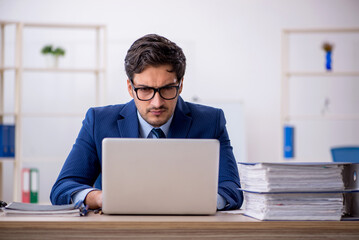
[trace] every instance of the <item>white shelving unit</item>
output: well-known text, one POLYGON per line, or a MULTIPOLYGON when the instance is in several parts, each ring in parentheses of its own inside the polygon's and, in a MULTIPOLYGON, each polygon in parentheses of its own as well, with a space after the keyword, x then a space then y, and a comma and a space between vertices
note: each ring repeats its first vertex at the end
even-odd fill
MULTIPOLYGON (((301 80, 310 78, 313 83, 319 79, 331 79, 331 81, 337 81, 337 79, 343 79, 354 78, 359 80, 359 65, 355 69, 345 70, 336 70, 328 71, 324 70, 324 49, 323 52, 323 62, 322 71, 310 69, 311 70, 301 70, 291 69, 291 60, 293 60, 290 55, 292 45, 293 37, 302 36, 301 41, 304 37, 313 36, 317 38, 322 34, 326 36, 336 36, 336 37, 345 35, 351 37, 351 34, 359 34, 359 28, 353 28, 351 29, 286 29, 282 31, 282 66, 281 89, 281 130, 285 124, 294 125, 295 129, 294 149, 296 156, 297 146, 297 138, 301 130, 304 130, 295 128, 297 123, 304 124, 310 122, 316 122, 316 124, 322 124, 332 122, 355 121, 359 127, 359 112, 349 113, 316 113, 318 114, 309 113, 295 114, 291 113, 291 106, 290 102, 293 96, 293 88, 291 94, 290 87, 291 82, 295 78, 299 79, 298 82, 301 80)), ((295 156, 293 160, 296 161, 324 161, 320 158, 316 157, 312 159, 308 158, 305 159, 295 156)), ((283 134, 281 134, 281 152, 283 155, 283 145, 284 143, 283 134)), ((314 146, 318 143, 309 138, 305 140, 314 146)), ((302 92, 299 95, 303 101, 306 96, 306 92, 302 92)), ((312 47, 310 42, 305 42, 304 45, 309 48, 312 47)), ((317 49, 321 48, 314 42, 314 47, 310 50, 317 49)), ((334 53, 338 53, 338 49, 334 45, 334 53)), ((306 87, 309 89, 313 87, 313 84, 306 87)), ((328 81, 324 84, 330 85, 330 81, 328 81)), ((327 157, 325 161, 332 160, 327 157)), ((307 59, 311 64, 311 59, 307 59)), ((333 62, 333 67, 337 62, 333 62)), ((329 151, 330 146, 328 146, 328 155, 329 151)), ((288 160, 283 157, 283 160, 288 160)))
MULTIPOLYGON (((24 130, 22 123, 24 117, 49 118, 60 118, 83 117, 83 113, 74 113, 58 112, 54 113, 38 112, 28 112, 24 113, 22 110, 23 104, 23 75, 29 72, 36 73, 59 74, 75 74, 84 73, 94 75, 95 81, 95 102, 97 106, 105 102, 106 75, 107 31, 105 25, 91 25, 69 24, 52 24, 36 23, 14 22, 6 22, 2 21, 0 24, 1 45, 0 60, 0 123, 2 123, 5 117, 10 117, 14 119, 15 129, 15 157, 11 159, 0 158, 0 181, 2 178, 2 163, 5 161, 13 161, 14 165, 14 188, 13 201, 21 201, 21 171, 23 164, 22 150, 23 148, 22 144, 28 144, 22 140, 24 130), (76 31, 85 30, 93 31, 95 35, 94 46, 93 46, 95 54, 94 58, 95 66, 90 68, 72 67, 68 68, 54 67, 32 67, 23 65, 24 45, 27 40, 24 36, 24 30, 29 28, 34 29, 41 29, 45 31, 57 29, 66 30, 72 29, 76 31), (14 112, 5 112, 4 108, 5 104, 4 90, 5 72, 13 72, 15 85, 14 90, 14 112), (7 49, 5 46, 5 27, 10 26, 15 27, 14 46, 14 63, 10 66, 5 66, 5 58, 7 49)), ((2 197, 2 191, 0 183, 0 200, 2 197)))

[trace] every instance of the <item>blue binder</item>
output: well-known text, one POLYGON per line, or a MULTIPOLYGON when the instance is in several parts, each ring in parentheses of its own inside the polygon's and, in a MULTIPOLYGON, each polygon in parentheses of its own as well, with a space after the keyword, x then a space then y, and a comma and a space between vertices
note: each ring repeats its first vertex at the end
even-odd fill
POLYGON ((288 126, 284 126, 284 158, 293 158, 294 156, 294 127, 292 126, 290 126, 286 125, 288 126))
POLYGON ((1 124, 0 127, 0 157, 14 157, 15 153, 15 126, 13 125, 5 125, 1 124))
POLYGON ((15 155, 15 126, 13 125, 9 125, 8 127, 9 133, 8 131, 9 137, 9 157, 14 157, 15 155))

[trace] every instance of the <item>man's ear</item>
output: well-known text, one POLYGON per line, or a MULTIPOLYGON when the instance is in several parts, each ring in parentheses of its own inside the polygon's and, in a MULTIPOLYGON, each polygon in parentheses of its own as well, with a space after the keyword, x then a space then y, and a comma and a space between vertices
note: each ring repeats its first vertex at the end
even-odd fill
POLYGON ((179 93, 177 94, 181 94, 183 87, 183 82, 184 78, 182 78, 181 83, 181 85, 179 89, 179 93))
POLYGON ((131 83, 129 79, 127 79, 127 88, 129 93, 132 98, 134 98, 133 93, 133 91, 131 83))

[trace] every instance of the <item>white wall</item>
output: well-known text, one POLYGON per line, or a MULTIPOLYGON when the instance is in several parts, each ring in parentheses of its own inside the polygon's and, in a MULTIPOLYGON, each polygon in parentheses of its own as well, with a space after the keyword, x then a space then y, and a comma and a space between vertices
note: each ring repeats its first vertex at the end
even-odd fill
POLYGON ((126 76, 124 72, 123 61, 126 51, 134 40, 148 33, 157 33, 165 36, 179 44, 183 48, 188 60, 188 70, 185 77, 183 97, 190 101, 195 95, 201 99, 240 100, 244 103, 247 147, 247 156, 249 161, 277 161, 281 156, 280 95, 281 63, 281 29, 288 28, 359 27, 359 1, 351 0, 304 0, 300 1, 288 0, 181 0, 155 0, 151 1, 141 0, 61 0, 0 0, 0 20, 8 20, 34 22, 73 23, 100 23, 108 25, 109 58, 108 81, 108 103, 117 103, 129 100, 125 87, 126 76))

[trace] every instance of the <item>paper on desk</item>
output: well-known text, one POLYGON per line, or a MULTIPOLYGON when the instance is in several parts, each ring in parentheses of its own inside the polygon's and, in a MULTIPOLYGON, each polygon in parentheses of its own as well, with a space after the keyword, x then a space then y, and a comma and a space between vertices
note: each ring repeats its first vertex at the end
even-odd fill
POLYGON ((340 220, 343 210, 343 195, 340 193, 322 193, 302 194, 266 194, 246 193, 245 195, 246 207, 245 214, 261 220, 340 220))
POLYGON ((340 191, 344 190, 344 186, 341 173, 342 175, 343 166, 339 164, 282 164, 264 163, 254 164, 255 165, 244 164, 239 167, 239 170, 242 188, 249 191, 264 192, 274 192, 307 191, 340 191))
POLYGON ((244 214, 261 220, 340 220, 343 213, 343 199, 344 185, 342 175, 343 165, 339 163, 259 163, 257 164, 240 164, 239 169, 242 189, 244 194, 245 210, 244 214))
POLYGON ((244 214, 244 210, 242 209, 238 209, 236 210, 222 211, 220 212, 223 213, 228 214, 239 215, 244 214))
POLYGON ((5 214, 9 214, 30 215, 46 215, 67 216, 80 216, 80 209, 76 207, 76 205, 75 204, 63 205, 44 205, 27 203, 13 202, 2 208, 2 209, 5 214))

